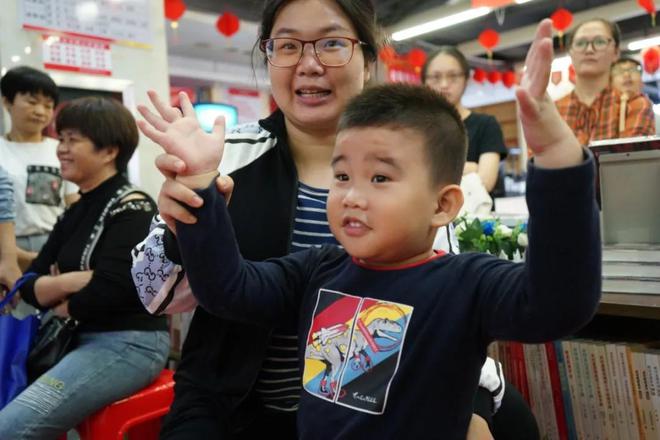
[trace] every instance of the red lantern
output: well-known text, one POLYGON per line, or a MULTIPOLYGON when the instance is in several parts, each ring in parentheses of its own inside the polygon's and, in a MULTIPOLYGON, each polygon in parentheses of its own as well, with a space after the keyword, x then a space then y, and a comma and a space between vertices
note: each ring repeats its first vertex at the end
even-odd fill
POLYGON ((219 32, 225 36, 229 37, 236 33, 239 30, 240 24, 239 18, 230 12, 226 12, 219 17, 216 23, 216 27, 219 32))
POLYGON ((419 68, 423 67, 426 61, 427 57, 426 53, 424 50, 417 48, 413 48, 407 55, 407 59, 410 65, 414 67, 419 68))
POLYGON ((164 9, 165 17, 171 21, 175 21, 179 20, 186 10, 186 6, 183 0, 165 0, 164 5, 164 9))
POLYGON ((379 51, 379 57, 382 62, 387 65, 388 65, 396 60, 398 56, 396 51, 392 46, 386 45, 379 51))
POLYGON ((487 77, 488 81, 492 84, 496 84, 498 82, 502 79, 502 74, 498 71, 492 71, 488 72, 487 77))
POLYGON ((473 74, 473 80, 478 83, 483 83, 483 82, 486 78, 486 72, 483 70, 479 68, 475 68, 473 74))
POLYGON ((492 57, 492 50, 499 42, 499 36, 498 32, 492 29, 487 29, 482 31, 478 37, 479 42, 487 51, 489 59, 492 57))
POLYGON ((505 87, 510 88, 516 83, 516 77, 514 72, 512 71, 507 71, 502 74, 502 82, 505 87))
POLYGON ((638 4, 650 14, 652 18, 652 26, 655 26, 655 20, 656 10, 654 2, 654 0, 638 0, 638 4))
POLYGON ((564 31, 569 28, 573 20, 573 16, 571 12, 564 8, 559 8, 550 17, 552 21, 554 28, 558 31, 559 37, 560 45, 563 49, 563 39, 564 31))
POLYGON ((643 59, 644 69, 648 74, 653 74, 657 71, 660 66, 660 50, 656 47, 649 47, 643 54, 643 59))

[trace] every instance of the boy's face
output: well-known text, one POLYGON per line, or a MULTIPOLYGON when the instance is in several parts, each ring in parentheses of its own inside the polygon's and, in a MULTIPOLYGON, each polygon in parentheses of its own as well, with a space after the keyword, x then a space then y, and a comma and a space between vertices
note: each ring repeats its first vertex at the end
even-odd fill
POLYGON ((13 102, 9 102, 6 98, 3 98, 3 102, 7 110, 10 115, 12 127, 24 133, 29 134, 40 133, 50 122, 53 116, 54 108, 54 103, 52 99, 40 93, 33 94, 20 92, 15 95, 13 102))
POLYGON ((641 93, 643 89, 641 67, 635 63, 625 61, 619 63, 612 68, 612 85, 623 93, 627 93, 631 96, 635 96, 641 93))
POLYGON ((330 228, 337 239, 350 255, 365 263, 372 265, 399 265, 422 260, 432 255, 431 247, 437 226, 438 194, 441 185, 433 185, 424 138, 414 130, 404 128, 369 127, 346 129, 338 133, 332 161, 334 179, 329 192, 327 209, 330 228))

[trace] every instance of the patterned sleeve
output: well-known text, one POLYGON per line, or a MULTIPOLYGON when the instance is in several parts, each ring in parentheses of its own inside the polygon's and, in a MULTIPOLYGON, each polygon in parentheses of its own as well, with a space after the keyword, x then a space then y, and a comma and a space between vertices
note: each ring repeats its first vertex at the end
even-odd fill
POLYGON ((644 95, 640 95, 628 102, 628 109, 626 117, 625 131, 621 135, 621 137, 628 137, 648 135, 653 135, 656 133, 655 126, 655 115, 653 111, 652 102, 644 95))
POLYGON ((14 220, 15 216, 13 185, 8 174, 4 168, 0 167, 0 223, 10 222, 14 220))
POLYGON ((165 254, 164 235, 167 226, 157 214, 152 221, 150 231, 147 237, 133 249, 132 254, 133 263, 131 271, 133 280, 140 299, 145 308, 152 314, 171 314, 192 311, 197 306, 197 302, 193 295, 182 267, 169 260, 165 254))

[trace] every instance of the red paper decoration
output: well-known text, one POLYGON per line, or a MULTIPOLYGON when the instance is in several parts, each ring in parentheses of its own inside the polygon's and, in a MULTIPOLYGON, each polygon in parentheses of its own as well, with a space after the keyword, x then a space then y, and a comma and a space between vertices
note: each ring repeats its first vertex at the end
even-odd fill
POLYGON ((483 82, 486 78, 486 72, 483 70, 479 68, 475 68, 473 74, 473 80, 478 83, 483 83, 483 82))
POLYGON ((507 71, 502 74, 502 82, 505 87, 510 88, 516 83, 516 77, 514 72, 512 71, 507 71))
POLYGON ((419 68, 423 67, 426 61, 427 57, 426 53, 424 50, 417 48, 413 48, 407 55, 407 59, 410 64, 414 67, 419 67, 419 68))
POLYGON ((186 6, 183 0, 165 0, 164 5, 164 9, 165 17, 171 21, 175 21, 179 20, 186 10, 186 6))
POLYGON ((576 75, 574 66, 571 63, 568 68, 568 78, 571 83, 575 84, 576 82, 576 75))
POLYGON ((649 47, 643 54, 643 59, 644 69, 648 74, 653 74, 657 71, 660 66, 660 49, 657 47, 649 47))
POLYGON ((502 77, 502 74, 498 71, 492 71, 488 72, 487 77, 488 81, 492 84, 496 84, 497 82, 501 81, 502 77))
POLYGON ((656 10, 654 2, 654 0, 638 0, 638 4, 650 14, 652 18, 652 25, 655 26, 655 20, 656 10))
POLYGON ((216 27, 219 32, 225 36, 229 37, 236 33, 239 29, 240 25, 240 21, 238 17, 230 12, 226 12, 219 17, 216 23, 216 27))
POLYGON ((386 45, 382 47, 382 48, 379 52, 379 57, 381 61, 387 65, 388 65, 395 61, 398 57, 398 55, 396 51, 392 46, 386 45))
POLYGON ((550 17, 552 21, 554 28, 561 34, 567 29, 569 28, 572 23, 573 19, 572 13, 568 10, 564 8, 559 8, 550 17))
POLYGON ((492 59, 492 50, 499 42, 499 33, 492 29, 486 29, 481 32, 478 38, 479 43, 487 50, 488 57, 492 59))

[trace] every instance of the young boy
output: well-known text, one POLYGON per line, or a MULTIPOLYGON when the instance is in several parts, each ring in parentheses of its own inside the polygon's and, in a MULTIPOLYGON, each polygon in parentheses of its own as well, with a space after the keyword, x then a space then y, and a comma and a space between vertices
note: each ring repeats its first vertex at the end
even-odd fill
POLYGON ((552 54, 549 21, 542 22, 527 60, 527 78, 517 93, 528 145, 535 150, 535 163, 529 167, 528 190, 530 244, 525 264, 516 264, 483 254, 444 255, 431 250, 436 229, 451 222, 463 202, 459 184, 465 158, 465 134, 461 119, 452 106, 430 89, 405 85, 375 86, 350 102, 341 120, 332 162, 335 177, 327 200, 329 226, 344 249, 333 247, 314 248, 264 262, 245 262, 238 249, 224 199, 211 184, 223 151, 213 144, 190 136, 192 107, 184 101, 184 118, 178 121, 181 130, 167 130, 165 150, 183 160, 190 175, 179 178, 203 198, 203 207, 191 210, 198 222, 192 225, 177 223, 178 241, 192 290, 201 305, 214 314, 270 326, 299 316, 300 356, 304 360, 303 387, 298 418, 300 438, 423 438, 464 439, 480 372, 489 342, 498 339, 538 342, 566 336, 588 322, 596 308, 600 293, 600 247, 598 221, 593 194, 593 160, 579 145, 545 93, 552 54))

